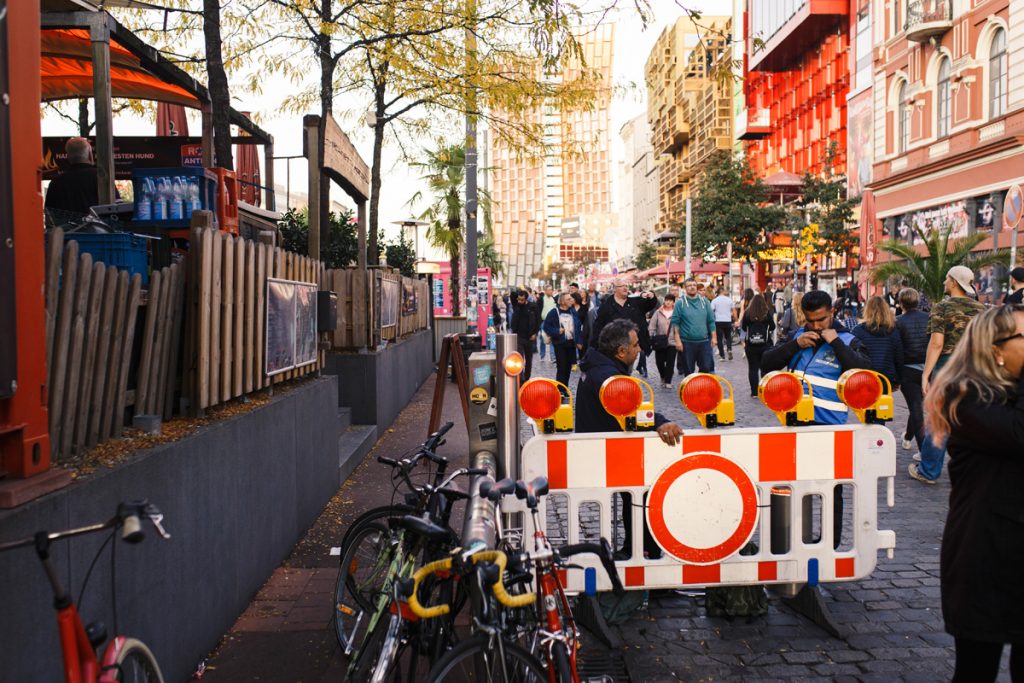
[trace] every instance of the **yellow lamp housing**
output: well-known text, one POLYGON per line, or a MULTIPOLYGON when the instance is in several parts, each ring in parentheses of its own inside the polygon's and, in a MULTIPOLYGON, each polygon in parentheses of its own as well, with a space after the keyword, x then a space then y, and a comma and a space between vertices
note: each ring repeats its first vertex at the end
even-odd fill
POLYGON ((654 397, 652 387, 645 381, 636 377, 629 377, 642 388, 646 388, 646 396, 642 401, 637 410, 636 417, 636 428, 639 430, 653 430, 655 426, 654 409, 654 397))
POLYGON ((685 378, 679 387, 678 392, 681 404, 696 416, 702 426, 709 429, 719 426, 726 426, 735 424, 735 408, 732 385, 723 377, 707 373, 696 373, 685 378), (723 383, 728 390, 727 397, 723 389, 723 383))
POLYGON ((546 378, 534 378, 524 383, 519 392, 520 407, 526 415, 534 421, 543 434, 572 431, 574 427, 571 392, 566 386, 554 380, 546 378))
POLYGON ((894 406, 891 384, 886 376, 872 370, 864 369, 853 369, 843 373, 837 383, 837 392, 841 401, 850 407, 860 421, 865 424, 882 424, 893 419, 894 406))
POLYGON ((803 378, 792 372, 786 371, 773 371, 764 375, 758 384, 758 398, 772 411, 783 426, 795 426, 814 423, 813 391, 811 385, 803 378))
MULTIPOLYGON (((614 375, 605 380, 599 392, 599 400, 606 411, 616 419, 623 431, 636 431, 638 427, 638 413, 645 405, 641 382, 635 378, 625 375, 614 375)), ((653 399, 649 402, 650 412, 649 422, 653 427, 653 399)), ((644 423, 648 422, 648 417, 644 415, 644 423)))

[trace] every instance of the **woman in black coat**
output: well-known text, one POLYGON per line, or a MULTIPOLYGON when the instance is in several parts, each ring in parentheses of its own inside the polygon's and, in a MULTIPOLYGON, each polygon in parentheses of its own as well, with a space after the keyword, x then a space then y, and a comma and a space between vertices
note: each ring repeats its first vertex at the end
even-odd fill
POLYGON ((930 433, 936 441, 948 437, 949 469, 951 493, 940 559, 942 607, 946 630, 956 639, 956 666, 953 681, 995 681, 1004 644, 1011 644, 1010 671, 1013 682, 1024 683, 1024 497, 1024 362, 1024 307, 1002 306, 984 311, 971 321, 953 355, 929 389, 924 409, 930 433))
POLYGON ((872 362, 872 369, 886 376, 895 391, 899 387, 903 371, 904 359, 902 341, 896 326, 896 319, 886 302, 879 296, 869 298, 864 308, 864 321, 852 330, 852 334, 860 340, 872 362))

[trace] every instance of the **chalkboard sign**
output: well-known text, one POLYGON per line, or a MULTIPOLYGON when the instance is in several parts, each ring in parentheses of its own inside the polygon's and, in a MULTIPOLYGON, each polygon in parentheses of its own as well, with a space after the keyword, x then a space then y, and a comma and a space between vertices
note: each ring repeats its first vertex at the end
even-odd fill
POLYGON ((268 377, 316 361, 317 351, 316 324, 316 285, 306 283, 268 278, 267 291, 265 372, 268 377))

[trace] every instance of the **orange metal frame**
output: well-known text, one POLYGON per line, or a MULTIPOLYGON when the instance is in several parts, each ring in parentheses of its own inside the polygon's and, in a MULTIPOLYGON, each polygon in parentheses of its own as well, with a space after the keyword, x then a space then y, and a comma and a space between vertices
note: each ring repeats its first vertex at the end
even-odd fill
POLYGON ((41 233, 42 223, 40 101, 40 11, 38 2, 8 1, 8 58, 10 102, 10 131, 4 131, 11 139, 11 193, 13 197, 14 253, 16 288, 17 389, 11 398, 0 400, 0 466, 10 477, 23 478, 43 472, 50 467, 50 451, 47 410, 44 278, 44 248, 41 233))

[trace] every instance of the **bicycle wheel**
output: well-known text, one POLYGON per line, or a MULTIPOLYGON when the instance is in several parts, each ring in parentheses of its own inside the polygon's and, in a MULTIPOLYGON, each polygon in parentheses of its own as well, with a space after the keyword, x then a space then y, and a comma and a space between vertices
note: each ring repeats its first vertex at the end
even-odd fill
POLYGON ((158 665, 150 649, 140 641, 127 637, 115 661, 115 680, 122 683, 163 683, 163 678, 158 665))
POLYGON ((385 614, 375 625, 362 644, 358 654, 349 671, 349 680, 355 683, 383 683, 387 678, 387 674, 393 667, 399 644, 399 635, 401 628, 401 618, 393 614, 385 614))
POLYGON ((555 673, 554 680, 558 683, 572 683, 573 679, 571 661, 569 657, 566 645, 562 642, 553 642, 551 650, 552 663, 555 673))
POLYGON ((539 661, 521 648, 498 637, 494 638, 486 635, 478 635, 459 644, 438 661, 428 676, 427 681, 447 681, 453 683, 463 681, 470 681, 512 683, 543 683, 548 681, 547 673, 539 661))
POLYGON ((344 653, 348 656, 355 645, 360 643, 363 630, 375 608, 374 599, 380 593, 387 578, 393 551, 389 531, 385 525, 379 522, 366 522, 351 538, 347 550, 343 553, 335 590, 334 622, 337 639, 344 653))
POLYGON ((415 508, 401 503, 373 508, 363 513, 350 524, 343 537, 340 548, 340 553, 344 555, 352 537, 359 531, 361 527, 371 522, 376 522, 386 524, 388 517, 400 516, 414 512, 415 508))

